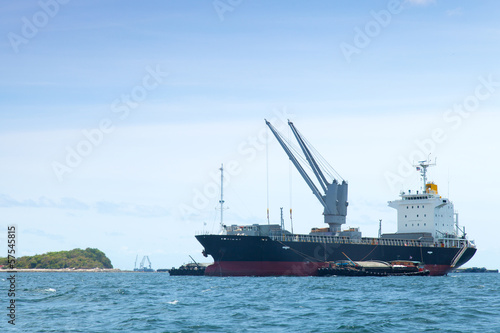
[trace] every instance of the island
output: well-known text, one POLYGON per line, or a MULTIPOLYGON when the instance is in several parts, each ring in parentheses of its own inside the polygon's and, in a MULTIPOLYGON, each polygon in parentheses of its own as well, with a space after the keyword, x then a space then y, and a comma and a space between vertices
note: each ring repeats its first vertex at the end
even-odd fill
MULTIPOLYGON (((16 259, 15 269, 46 270, 87 270, 91 269, 96 270, 112 270, 113 267, 109 258, 101 251, 95 248, 86 248, 85 250, 79 249, 74 249, 69 251, 49 252, 44 254, 31 256, 24 256, 16 259)), ((0 267, 3 269, 8 269, 8 261, 5 257, 0 259, 0 267)))
POLYGON ((487 269, 484 267, 478 268, 480 267, 471 267, 469 268, 460 268, 453 270, 453 273, 497 273, 500 271, 497 269, 487 269))

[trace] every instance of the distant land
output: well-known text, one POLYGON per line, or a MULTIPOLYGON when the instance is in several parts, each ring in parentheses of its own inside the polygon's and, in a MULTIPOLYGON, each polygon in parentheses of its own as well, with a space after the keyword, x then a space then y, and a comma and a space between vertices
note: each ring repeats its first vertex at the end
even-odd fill
POLYGON ((459 268, 452 271, 455 273, 497 273, 500 271, 497 269, 487 269, 484 267, 479 268, 477 267, 472 267, 470 268, 459 268))
MULTIPOLYGON (((86 248, 85 250, 79 249, 74 249, 69 251, 49 252, 45 254, 31 256, 17 257, 15 267, 17 269, 96 269, 113 269, 110 259, 101 251, 95 248, 86 248)), ((9 264, 7 258, 0 258, 0 264, 5 270, 9 264)))

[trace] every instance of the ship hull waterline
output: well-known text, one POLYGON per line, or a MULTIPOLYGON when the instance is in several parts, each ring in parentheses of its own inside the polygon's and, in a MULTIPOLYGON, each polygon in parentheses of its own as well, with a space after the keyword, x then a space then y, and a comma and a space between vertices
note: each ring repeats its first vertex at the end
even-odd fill
POLYGON ((347 260, 346 256, 355 261, 377 260, 381 261, 406 260, 421 261, 424 265, 424 269, 429 270, 431 275, 438 276, 447 274, 453 269, 461 266, 471 259, 476 252, 476 248, 471 247, 467 249, 453 267, 450 266, 461 249, 456 247, 420 246, 399 246, 368 244, 305 242, 297 242, 273 240, 269 237, 261 236, 205 235, 196 235, 197 240, 204 246, 204 253, 213 257, 214 263, 206 268, 205 275, 212 276, 316 276, 318 268, 329 266, 329 262, 347 260))

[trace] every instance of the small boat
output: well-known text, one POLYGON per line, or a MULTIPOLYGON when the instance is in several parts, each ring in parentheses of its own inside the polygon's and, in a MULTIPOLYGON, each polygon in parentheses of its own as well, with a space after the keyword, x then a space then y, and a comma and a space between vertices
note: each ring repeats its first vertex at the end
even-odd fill
POLYGON ((191 260, 192 259, 193 263, 184 264, 178 268, 173 268, 166 270, 161 270, 164 271, 168 271, 171 276, 203 276, 205 273, 205 269, 209 264, 201 264, 197 263, 190 255, 191 260))
POLYGON ((346 261, 340 261, 329 263, 328 267, 319 268, 317 274, 319 276, 425 276, 431 273, 427 270, 423 270, 421 262, 411 261, 393 261, 389 262, 377 261, 355 261, 348 260, 346 261))
POLYGON ((179 268, 172 268, 168 270, 167 270, 171 276, 203 276, 205 273, 205 266, 201 266, 191 263, 180 266, 179 268))

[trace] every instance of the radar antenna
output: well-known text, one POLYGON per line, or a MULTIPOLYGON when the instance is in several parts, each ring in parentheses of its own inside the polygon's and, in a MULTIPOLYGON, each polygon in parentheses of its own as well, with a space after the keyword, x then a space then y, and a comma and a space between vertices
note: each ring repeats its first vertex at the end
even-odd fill
POLYGON ((423 160, 418 162, 418 164, 414 164, 413 166, 417 168, 415 169, 418 171, 420 171, 423 182, 423 185, 422 190, 424 190, 425 192, 427 181, 427 168, 431 166, 435 166, 436 164, 436 159, 434 159, 434 162, 431 162, 430 159, 426 159, 428 160, 423 160))

